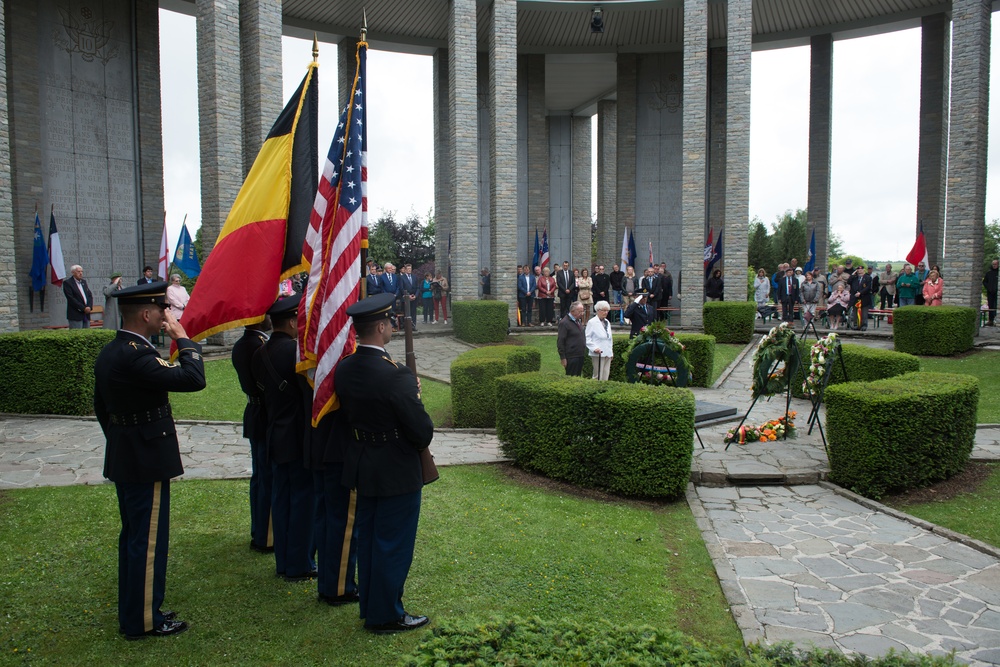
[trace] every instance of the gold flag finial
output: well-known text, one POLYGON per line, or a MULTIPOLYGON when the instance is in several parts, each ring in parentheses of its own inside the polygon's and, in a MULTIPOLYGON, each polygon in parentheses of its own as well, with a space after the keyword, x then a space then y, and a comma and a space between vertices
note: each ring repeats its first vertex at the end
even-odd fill
POLYGON ((313 40, 312 53, 314 63, 318 62, 319 51, 317 34, 314 32, 313 40))

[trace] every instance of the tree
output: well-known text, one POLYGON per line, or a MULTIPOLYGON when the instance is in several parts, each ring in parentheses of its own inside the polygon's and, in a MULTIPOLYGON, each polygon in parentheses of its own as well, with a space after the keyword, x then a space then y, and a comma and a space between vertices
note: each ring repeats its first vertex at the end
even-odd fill
POLYGON ((395 264, 399 263, 393 238, 393 229, 396 225, 394 218, 394 212, 384 210, 370 231, 369 240, 368 256, 381 266, 388 262, 395 264))
POLYGON ((793 214, 790 209, 773 224, 772 244, 773 258, 775 262, 787 262, 794 258, 798 259, 800 266, 804 265, 808 257, 808 240, 806 232, 806 225, 807 213, 805 209, 799 209, 793 214))
POLYGON ((995 219, 986 225, 984 236, 984 261, 983 270, 984 272, 990 269, 992 261, 1000 256, 1000 219, 995 219))
MULTIPOLYGON (((831 233, 828 237, 828 258, 840 257, 844 252, 843 241, 837 234, 831 233)), ((820 269, 824 267, 816 267, 820 269)))
POLYGON ((411 212, 403 223, 397 222, 395 212, 383 210, 369 236, 369 256, 380 264, 391 262, 397 265, 411 264, 415 267, 419 267, 433 260, 435 250, 434 237, 434 226, 432 222, 424 223, 416 213, 411 212))
POLYGON ((763 223, 759 218, 754 218, 749 227, 748 256, 748 265, 755 269, 763 268, 770 273, 775 265, 771 245, 771 240, 768 235, 767 229, 763 223))

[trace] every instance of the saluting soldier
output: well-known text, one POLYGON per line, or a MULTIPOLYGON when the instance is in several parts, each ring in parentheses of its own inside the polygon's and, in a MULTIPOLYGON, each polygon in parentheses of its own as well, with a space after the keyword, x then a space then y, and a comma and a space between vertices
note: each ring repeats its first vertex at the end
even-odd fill
POLYGON ((383 634, 412 630, 429 623, 427 616, 414 616, 405 611, 402 600, 404 586, 412 560, 420 508, 423 479, 419 452, 430 445, 433 435, 433 424, 420 400, 418 380, 407 367, 393 361, 384 346, 391 338, 393 294, 380 294, 351 305, 347 310, 357 334, 358 350, 340 361, 335 370, 335 387, 351 432, 344 467, 344 484, 357 490, 358 562, 360 614, 368 631, 383 634))
POLYGON ((182 325, 167 310, 165 281, 115 290, 123 323, 114 340, 104 347, 96 360, 94 409, 107 440, 104 476, 115 483, 122 525, 119 540, 119 596, 118 607, 120 630, 130 640, 177 634, 186 630, 189 624, 176 618, 175 612, 160 610, 164 599, 169 533, 170 478, 184 474, 167 392, 195 392, 206 386, 201 347, 189 339, 182 325), (177 343, 178 363, 171 363, 161 358, 149 339, 162 330, 177 343))
POLYGON ((269 310, 273 329, 270 339, 253 355, 252 366, 255 381, 262 391, 267 419, 266 442, 272 473, 271 513, 276 574, 288 581, 301 581, 316 577, 313 536, 314 498, 312 473, 305 468, 304 445, 306 423, 305 400, 295 368, 296 362, 297 312, 301 293, 278 299, 269 310))
POLYGON ((245 327, 243 336, 235 343, 232 353, 232 360, 242 391, 247 395, 247 403, 243 415, 243 435, 250 441, 252 471, 249 486, 251 549, 261 553, 273 552, 273 536, 271 522, 271 508, 272 476, 266 448, 266 432, 267 424, 262 392, 255 382, 252 371, 252 360, 254 353, 267 342, 271 319, 266 315, 262 322, 245 327))

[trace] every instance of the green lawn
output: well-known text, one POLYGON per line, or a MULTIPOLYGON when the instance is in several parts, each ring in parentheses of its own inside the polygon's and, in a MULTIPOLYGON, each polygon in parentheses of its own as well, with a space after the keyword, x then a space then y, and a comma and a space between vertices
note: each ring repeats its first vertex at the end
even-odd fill
POLYGON ((977 418, 978 423, 1000 424, 1000 351, 990 350, 977 350, 960 357, 920 357, 920 369, 926 371, 969 374, 978 377, 980 381, 980 394, 977 418))
POLYGON ((187 393, 171 393, 170 400, 173 413, 176 419, 211 420, 224 421, 242 421, 247 399, 240 387, 236 373, 231 361, 227 358, 209 360, 205 362, 207 388, 199 392, 187 393))
POLYGON ((899 510, 996 546, 1000 548, 1000 522, 996 521, 1000 513, 1000 463, 993 463, 991 476, 975 492, 962 494, 954 498, 947 500, 915 504, 892 504, 899 510))
MULTIPOLYGON (((246 481, 183 481, 172 486, 171 538, 166 605, 191 623, 191 631, 177 637, 127 643, 116 632, 116 543, 119 526, 114 490, 110 485, 4 491, 0 496, 0 664, 104 664, 111 665, 218 664, 259 665, 286 664, 389 665, 413 648, 424 632, 378 638, 362 631, 356 606, 333 608, 317 603, 314 583, 289 584, 275 578, 273 559, 248 550, 246 481)), ((429 615, 437 622, 511 616, 589 620, 604 618, 615 624, 643 624, 682 630, 700 639, 738 648, 741 641, 693 518, 683 501, 653 508, 582 499, 519 485, 491 466, 445 468, 440 481, 426 488, 415 559, 405 594, 408 610, 429 615)))

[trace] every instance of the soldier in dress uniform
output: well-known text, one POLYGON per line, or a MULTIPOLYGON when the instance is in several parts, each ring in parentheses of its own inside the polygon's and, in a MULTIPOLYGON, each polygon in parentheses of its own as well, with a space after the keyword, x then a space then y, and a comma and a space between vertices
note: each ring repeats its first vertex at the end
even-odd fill
POLYGON ((252 471, 249 488, 250 512, 250 549, 262 553, 273 552, 273 536, 271 522, 271 508, 272 476, 266 448, 266 433, 267 423, 262 394, 253 377, 252 360, 254 353, 267 342, 271 325, 269 316, 265 316, 262 322, 245 327, 243 336, 235 343, 232 353, 232 362, 237 374, 241 388, 248 398, 243 417, 243 436, 250 441, 252 471))
POLYGON ((164 597, 169 531, 170 479, 184 473, 167 392, 194 392, 207 386, 200 346, 188 339, 184 328, 167 310, 165 281, 115 290, 123 323, 114 340, 104 347, 96 360, 94 409, 107 440, 104 476, 115 483, 122 526, 119 538, 119 586, 118 607, 120 631, 130 640, 177 634, 188 629, 188 623, 178 620, 174 612, 160 610, 164 597), (178 363, 163 360, 149 340, 163 329, 177 343, 178 363))
POLYGON ((356 352, 340 361, 335 370, 335 387, 350 431, 343 478, 345 485, 357 490, 358 568, 361 617, 370 633, 385 634, 415 629, 428 623, 428 617, 408 614, 402 604, 403 589, 412 560, 420 507, 423 482, 419 452, 430 445, 433 435, 433 425, 419 398, 419 381, 406 366, 393 361, 383 347, 391 338, 393 294, 381 294, 353 304, 347 310, 357 334, 358 346, 356 352))
POLYGON ((255 381, 262 392, 267 419, 266 438, 267 455, 271 463, 272 479, 271 512, 276 574, 288 581, 301 581, 316 577, 313 535, 314 499, 312 473, 305 467, 304 446, 307 417, 304 409, 305 399, 296 369, 297 312, 301 293, 279 299, 269 310, 273 331, 268 341, 253 355, 252 368, 255 381))

